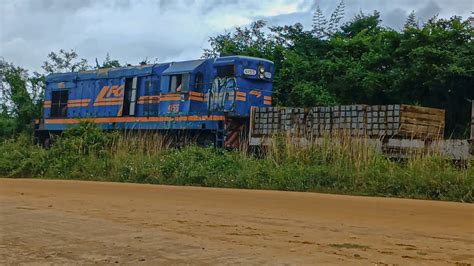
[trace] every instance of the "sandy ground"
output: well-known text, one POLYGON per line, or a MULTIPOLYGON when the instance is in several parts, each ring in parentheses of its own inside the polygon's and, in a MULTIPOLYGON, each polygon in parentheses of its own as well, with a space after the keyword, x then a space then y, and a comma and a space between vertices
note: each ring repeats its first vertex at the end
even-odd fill
POLYGON ((0 179, 0 264, 38 263, 49 264, 96 264, 113 263, 136 264, 321 264, 372 265, 376 264, 421 265, 445 264, 458 265, 468 265, 474 263, 474 204, 379 198, 359 197, 306 193, 202 188, 92 182, 19 179, 0 179))

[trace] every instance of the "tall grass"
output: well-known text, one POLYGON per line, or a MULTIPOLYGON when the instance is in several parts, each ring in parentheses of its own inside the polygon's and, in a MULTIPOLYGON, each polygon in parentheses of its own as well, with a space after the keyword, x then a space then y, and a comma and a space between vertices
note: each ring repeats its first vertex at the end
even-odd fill
POLYGON ((291 138, 283 136, 273 138, 264 156, 257 158, 247 152, 244 145, 240 151, 228 151, 212 148, 198 147, 191 144, 180 148, 175 148, 170 138, 151 133, 142 134, 130 133, 123 134, 103 132, 91 124, 84 123, 78 127, 67 131, 64 136, 55 140, 55 144, 47 150, 32 144, 30 139, 24 136, 0 143, 0 175, 8 177, 37 177, 145 183, 239 188, 326 192, 362 195, 370 195, 473 202, 474 170, 472 163, 468 163, 463 167, 457 167, 435 152, 421 152, 403 161, 391 161, 374 149, 370 139, 362 138, 353 138, 342 134, 316 139, 302 145, 291 138))

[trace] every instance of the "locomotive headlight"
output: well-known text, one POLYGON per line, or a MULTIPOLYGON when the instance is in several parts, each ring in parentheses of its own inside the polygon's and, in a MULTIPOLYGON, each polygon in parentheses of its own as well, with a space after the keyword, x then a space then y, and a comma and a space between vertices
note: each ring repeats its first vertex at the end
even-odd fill
POLYGON ((260 73, 259 76, 260 79, 264 79, 265 77, 263 73, 260 73))
POLYGON ((260 73, 263 74, 265 71, 264 67, 261 65, 258 67, 260 73))

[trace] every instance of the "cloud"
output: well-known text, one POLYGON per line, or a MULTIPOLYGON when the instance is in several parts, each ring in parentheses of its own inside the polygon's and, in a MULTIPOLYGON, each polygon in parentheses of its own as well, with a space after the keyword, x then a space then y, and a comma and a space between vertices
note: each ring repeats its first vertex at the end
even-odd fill
POLYGON ((420 9, 419 10, 417 13, 418 16, 425 19, 432 17, 439 14, 441 10, 441 9, 437 3, 431 0, 425 6, 420 9))
POLYGON ((384 15, 384 23, 395 29, 402 29, 405 23, 406 19, 408 15, 407 11, 400 8, 396 8, 388 12, 384 15))
MULTIPOLYGON (((316 5, 320 5, 327 18, 339 2, 331 0, 270 0, 266 1, 244 0, 229 1, 223 0, 107 0, 100 1, 88 0, 4 0, 0 6, 0 55, 9 61, 33 70, 39 70, 48 53, 63 48, 76 50, 80 56, 88 59, 90 63, 94 63, 96 57, 101 61, 109 51, 111 57, 124 62, 135 64, 145 58, 162 61, 173 61, 200 58, 203 48, 207 47, 209 37, 233 28, 246 25, 257 19, 264 19, 271 25, 293 24, 300 21, 307 29, 311 26, 311 19, 316 5)), ((442 18, 454 15, 468 16, 472 6, 471 0, 446 1, 440 0, 401 0, 395 1, 345 0, 346 20, 360 11, 371 12, 376 9, 381 11, 383 22, 394 28, 400 28, 409 12, 414 9, 419 19, 425 20, 438 12, 442 18)))

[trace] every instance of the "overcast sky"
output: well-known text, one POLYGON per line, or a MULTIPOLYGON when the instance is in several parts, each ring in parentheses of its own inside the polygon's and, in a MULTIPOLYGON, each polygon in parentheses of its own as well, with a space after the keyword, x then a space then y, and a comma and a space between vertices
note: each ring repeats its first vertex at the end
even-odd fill
MULTIPOLYGON (((157 57, 159 62, 193 59, 201 57, 203 49, 208 46, 207 41, 209 37, 238 26, 245 26, 257 19, 262 19, 273 25, 293 24, 300 21, 308 30, 311 26, 311 16, 318 4, 328 18, 339 1, 333 0, 163 0, 18 0, 0 0, 0 57, 31 70, 39 70, 48 53, 62 48, 74 49, 92 65, 97 57, 102 62, 107 52, 114 58, 120 61, 135 64, 147 57, 153 62, 157 57)), ((385 25, 398 29, 402 27, 407 15, 414 9, 419 20, 424 21, 436 14, 443 18, 458 15, 467 18, 474 9, 474 0, 345 0, 345 20, 349 19, 360 11, 366 12, 379 11, 385 25)))

